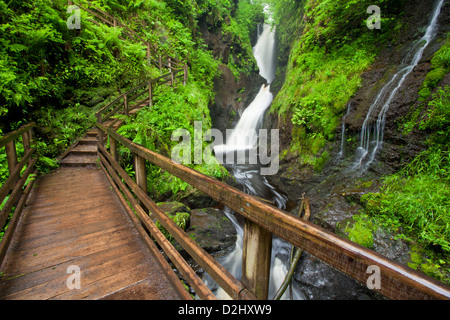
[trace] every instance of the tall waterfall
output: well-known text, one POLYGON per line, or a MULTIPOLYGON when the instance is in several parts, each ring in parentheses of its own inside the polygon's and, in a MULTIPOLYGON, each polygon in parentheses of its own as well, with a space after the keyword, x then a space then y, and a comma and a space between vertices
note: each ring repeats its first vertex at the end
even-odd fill
MULTIPOLYGON (((257 131, 261 126, 264 113, 271 103, 273 98, 270 88, 270 84, 275 77, 276 68, 275 35, 269 24, 258 28, 258 40, 253 50, 261 75, 265 78, 268 84, 262 86, 259 92, 250 105, 246 108, 231 135, 227 140, 225 145, 214 146, 215 153, 225 153, 256 148, 258 139, 257 131)), ((226 164, 228 169, 242 187, 246 193, 270 200, 280 208, 286 209, 287 197, 279 193, 259 172, 258 165, 234 163, 235 164, 226 164)), ((288 271, 290 251, 290 244, 274 236, 272 241, 271 272, 269 282, 269 299, 272 299, 281 285, 288 271)), ((224 211, 236 228, 237 234, 237 240, 234 250, 227 255, 221 263, 228 270, 239 280, 242 275, 243 228, 237 221, 232 210, 226 207, 224 211)), ((216 295, 221 299, 229 298, 222 288, 217 288, 216 295)), ((292 298, 297 300, 305 297, 293 287, 292 298)), ((288 289, 283 296, 283 300, 291 297, 288 289)), ((210 279, 204 282, 211 286, 210 279)))
POLYGON ((239 150, 247 150, 257 147, 257 132, 261 125, 264 113, 271 103, 273 99, 273 95, 270 90, 270 84, 275 77, 276 67, 275 44, 275 36, 273 31, 270 26, 265 24, 262 31, 259 35, 258 40, 253 50, 254 55, 260 70, 260 75, 266 79, 269 85, 262 85, 259 92, 253 101, 244 111, 232 133, 227 139, 226 144, 215 146, 214 150, 216 154, 239 150))
POLYGON ((360 144, 356 151, 356 158, 353 169, 359 169, 366 170, 374 160, 377 152, 382 147, 386 115, 392 101, 407 77, 413 70, 422 58, 425 49, 436 35, 438 17, 440 13, 444 0, 438 0, 433 10, 430 22, 424 35, 410 50, 403 60, 401 69, 392 77, 380 91, 372 105, 370 107, 362 127, 360 137, 360 144), (373 120, 376 116, 376 121, 373 120))
POLYGON ((275 38, 274 33, 269 24, 264 24, 263 29, 254 48, 253 49, 253 53, 260 71, 260 75, 266 79, 269 84, 274 80, 276 71, 276 63, 275 42, 275 38))

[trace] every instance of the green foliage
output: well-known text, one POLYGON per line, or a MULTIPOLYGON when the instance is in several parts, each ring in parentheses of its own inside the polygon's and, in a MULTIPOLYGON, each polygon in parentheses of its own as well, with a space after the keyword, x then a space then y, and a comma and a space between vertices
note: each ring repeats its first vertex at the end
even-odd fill
POLYGON ((450 169, 450 156, 449 151, 442 152, 438 149, 431 149, 423 153, 404 169, 397 173, 385 178, 382 189, 380 193, 366 195, 367 205, 367 210, 374 215, 386 216, 397 220, 403 224, 407 235, 417 239, 425 244, 437 246, 450 253, 450 205, 449 201, 450 197, 449 175, 450 169))
POLYGON ((84 135, 88 128, 93 127, 96 121, 94 114, 88 107, 77 104, 64 109, 42 109, 36 112, 37 119, 37 125, 36 132, 38 136, 37 143, 37 149, 39 156, 37 166, 41 172, 47 172, 57 166, 55 158, 74 143, 78 139, 84 135))
POLYGON ((365 215, 356 215, 352 217, 352 221, 348 221, 345 230, 349 239, 350 240, 368 248, 373 248, 373 233, 375 229, 374 225, 370 218, 365 215))
POLYGON ((257 65, 253 55, 250 37, 252 33, 256 31, 256 26, 258 22, 264 22, 263 9, 263 5, 261 1, 239 0, 235 16, 228 16, 229 23, 224 23, 222 26, 222 30, 223 36, 230 39, 233 44, 231 47, 232 54, 231 54, 227 64, 232 71, 237 79, 240 73, 249 74, 253 71, 257 70, 257 65))
POLYGON ((431 61, 432 67, 426 76, 419 93, 420 98, 418 99, 421 101, 425 101, 431 96, 432 92, 438 85, 443 79, 448 72, 450 72, 450 41, 449 34, 447 34, 446 39, 444 43, 440 49, 434 55, 431 61))
MULTIPOLYGON (((102 24, 98 25, 89 21, 90 14, 82 10, 82 30, 68 30, 66 22, 69 16, 66 1, 51 2, 39 0, 32 3, 24 3, 0 1, 0 28, 2 32, 0 39, 0 117, 5 131, 13 130, 14 123, 38 121, 38 148, 41 155, 38 166, 45 172, 55 167, 55 157, 94 124, 93 113, 110 100, 107 96, 114 96, 151 77, 160 76, 159 70, 146 64, 146 46, 128 40, 122 28, 112 28, 102 24)), ((168 155, 173 144, 170 139, 172 131, 176 128, 189 128, 194 120, 203 121, 206 130, 211 124, 207 107, 213 96, 213 82, 219 63, 212 56, 198 35, 198 20, 206 17, 215 24, 221 24, 235 5, 228 0, 178 0, 168 1, 145 0, 125 1, 93 0, 94 5, 124 20, 126 24, 152 43, 162 54, 168 53, 189 62, 189 81, 187 86, 176 91, 170 88, 161 88, 153 110, 138 115, 139 122, 124 127, 132 139, 164 154, 168 155)), ((221 172, 216 166, 204 170, 220 176, 221 172)), ((124 167, 129 168, 130 156, 122 151, 125 160, 124 167)))
MULTIPOLYGON (((184 230, 188 227, 190 219, 190 214, 185 212, 178 212, 173 215, 166 213, 176 224, 179 227, 184 230)), ((161 221, 157 220, 156 225, 161 231, 164 235, 169 241, 173 241, 174 239, 173 237, 165 228, 160 222, 161 221)))
POLYGON ((297 2, 288 0, 273 1, 274 20, 281 30, 291 34, 281 36, 281 45, 291 48, 284 85, 274 100, 271 109, 271 113, 276 113, 282 122, 291 121, 294 125, 294 132, 303 132, 301 140, 293 139, 291 150, 301 158, 301 163, 315 166, 320 153, 334 138, 334 133, 345 111, 348 100, 354 95, 361 85, 361 75, 374 60, 380 44, 388 40, 397 24, 395 18, 399 10, 399 4, 394 1, 380 1, 379 5, 383 13, 382 30, 371 30, 367 28, 366 21, 369 16, 366 12, 368 6, 373 4, 369 1, 351 1, 331 0, 297 2), (294 38, 295 33, 302 36, 294 38))
POLYGON ((366 194, 363 198, 366 203, 366 210, 378 221, 400 233, 398 236, 419 244, 422 249, 411 253, 412 261, 409 265, 445 282, 450 283, 448 264, 450 256, 450 161, 450 134, 449 130, 450 122, 450 92, 449 87, 437 89, 427 104, 422 103, 421 107, 413 111, 409 119, 404 125, 408 132, 415 128, 428 135, 427 143, 428 149, 423 152, 404 168, 400 171, 384 178, 383 185, 379 193, 366 194))
MULTIPOLYGON (((204 88, 202 82, 190 81, 187 85, 176 88, 166 86, 157 88, 153 108, 143 108, 137 113, 136 118, 127 118, 125 123, 117 132, 149 149, 171 158, 172 149, 178 145, 180 141, 172 141, 172 134, 179 129, 184 129, 189 132, 191 139, 191 150, 190 159, 194 159, 194 121, 202 122, 202 136, 211 126, 208 105, 211 98, 210 91, 204 88)), ((155 166, 148 165, 148 191, 157 198, 166 198, 178 199, 189 194, 193 190, 190 185, 155 166), (159 183, 150 183, 156 181, 159 183)), ((204 160, 202 164, 184 164, 212 177, 220 179, 228 175, 220 163, 207 164, 204 160)), ((208 142, 201 142, 202 151, 206 148, 208 142)), ((127 153, 123 158, 125 163, 130 160, 127 153)))
POLYGON ((450 87, 446 86, 445 88, 441 88, 434 94, 432 99, 428 104, 429 108, 425 116, 419 126, 419 129, 431 132, 428 143, 432 146, 444 147, 445 150, 449 150, 450 132, 450 87))

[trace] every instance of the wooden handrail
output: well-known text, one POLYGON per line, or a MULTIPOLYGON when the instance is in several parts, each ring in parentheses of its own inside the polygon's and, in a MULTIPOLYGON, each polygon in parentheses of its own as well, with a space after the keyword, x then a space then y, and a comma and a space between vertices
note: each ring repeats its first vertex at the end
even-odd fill
MULTIPOLYGON (((135 103, 139 104, 144 101, 136 101, 136 99, 152 91, 155 85, 166 83, 170 83, 173 84, 175 77, 178 73, 183 72, 183 84, 185 85, 187 77, 187 68, 182 69, 172 69, 172 72, 163 75, 156 78, 151 79, 142 84, 136 86, 124 93, 119 96, 96 112, 97 119, 101 119, 100 124, 106 121, 116 114, 124 107, 125 107, 124 103, 119 101, 126 99, 130 94, 137 92, 134 96, 127 99, 128 104, 135 103), (115 106, 112 110, 111 108, 115 106)), ((150 100, 149 103, 151 106, 153 97, 149 94, 148 99, 143 100, 150 100)), ((131 112, 131 109, 127 110, 131 112)))
POLYGON ((6 144, 16 139, 25 132, 29 131, 30 130, 36 126, 36 125, 33 121, 32 123, 25 125, 18 129, 14 131, 7 134, 1 138, 0 139, 0 148, 4 147, 6 144))
MULTIPOLYGON (((177 251, 170 243, 156 226, 153 221, 134 198, 133 194, 137 197, 140 202, 151 212, 152 218, 156 218, 164 227, 191 256, 229 295, 235 299, 256 299, 246 288, 184 232, 156 205, 139 185, 139 177, 136 178, 137 182, 130 178, 123 168, 120 167, 115 158, 115 151, 109 153, 100 142, 98 145, 101 166, 112 178, 119 189, 126 197, 142 223, 160 245, 185 278, 196 291, 200 298, 205 299, 215 299, 215 297, 199 278, 177 251)), ((136 169, 136 176, 140 174, 138 166, 136 169)), ((110 135, 110 142, 116 140, 110 135)), ((115 141, 112 145, 116 145, 115 141)), ((146 178, 144 173, 143 177, 146 178)))
POLYGON ((299 248, 303 249, 324 262, 364 284, 368 281, 369 276, 368 271, 370 266, 375 266, 379 268, 381 277, 378 292, 391 299, 450 299, 450 288, 444 284, 424 274, 389 259, 373 251, 334 234, 310 222, 305 221, 221 182, 200 173, 132 142, 109 128, 97 123, 97 127, 111 138, 128 148, 131 152, 179 178, 239 213, 249 220, 299 248))
MULTIPOLYGON (((161 69, 162 66, 167 66, 167 64, 163 64, 159 59, 158 61, 151 59, 151 55, 160 56, 157 49, 155 45, 143 39, 140 35, 123 23, 120 20, 106 12, 98 8, 93 4, 87 0, 83 0, 87 4, 85 5, 80 4, 79 1, 71 1, 76 5, 109 26, 122 28, 125 30, 124 34, 131 40, 136 42, 140 42, 147 47, 148 53, 147 59, 155 65, 161 69)), ((172 60, 176 65, 183 67, 185 64, 180 60, 166 54, 167 58, 172 60)), ((96 23, 95 20, 90 20, 96 23)))
MULTIPOLYGON (((136 42, 140 42, 147 47, 147 60, 159 68, 161 73, 163 73, 162 68, 166 67, 170 72, 154 79, 151 79, 131 89, 127 92, 120 95, 97 112, 96 116, 99 122, 102 123, 106 121, 120 111, 122 106, 124 107, 124 114, 128 114, 130 110, 128 106, 136 101, 134 100, 144 94, 136 94, 133 98, 129 99, 130 94, 144 87, 149 94, 149 104, 151 107, 153 97, 152 95, 153 85, 162 82, 168 82, 173 86, 175 78, 181 71, 183 74, 183 85, 186 84, 188 76, 188 70, 187 65, 180 60, 169 55, 165 54, 168 63, 163 62, 162 56, 158 51, 153 44, 147 41, 115 17, 100 9, 87 0, 79 0, 77 3, 70 1, 93 16, 97 18, 102 22, 110 26, 123 28, 126 32, 124 32, 130 39, 136 42), (125 101, 111 110, 109 110, 123 99, 125 101), (157 56, 159 60, 151 59, 152 55, 157 56), (79 4, 83 1, 86 5, 79 4), (105 113, 107 113, 105 116, 101 116, 105 113)), ((90 20, 95 23, 99 24, 96 20, 90 20)))
POLYGON ((0 148, 5 147, 8 162, 9 176, 0 188, 0 203, 3 203, 7 196, 9 196, 0 212, 0 230, 3 229, 14 206, 15 208, 12 217, 0 243, 0 265, 1 265, 11 241, 12 237, 28 196, 34 183, 34 178, 29 182, 25 189, 23 189, 30 175, 38 173, 35 169, 36 160, 32 157, 35 153, 36 149, 32 147, 33 139, 33 129, 36 123, 30 123, 0 138, 0 148), (16 141, 21 137, 25 153, 19 163, 16 148, 16 141))

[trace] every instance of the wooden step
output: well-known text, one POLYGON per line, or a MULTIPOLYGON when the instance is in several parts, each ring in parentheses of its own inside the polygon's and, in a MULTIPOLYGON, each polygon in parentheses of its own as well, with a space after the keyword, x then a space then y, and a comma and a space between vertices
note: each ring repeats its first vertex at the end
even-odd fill
POLYGON ((89 154, 75 154, 71 151, 62 161, 61 159, 60 166, 63 167, 79 167, 96 166, 98 157, 97 157, 96 153, 95 155, 89 154))
POLYGON ((90 132, 89 130, 86 134, 86 137, 97 137, 98 133, 98 131, 96 130, 91 130, 90 132))
POLYGON ((78 145, 85 145, 87 144, 96 145, 98 140, 97 141, 97 137, 86 137, 84 138, 80 140, 79 139, 78 145))
POLYGON ((82 145, 78 145, 69 152, 73 154, 88 155, 96 155, 97 153, 97 145, 91 144, 80 144, 82 145))

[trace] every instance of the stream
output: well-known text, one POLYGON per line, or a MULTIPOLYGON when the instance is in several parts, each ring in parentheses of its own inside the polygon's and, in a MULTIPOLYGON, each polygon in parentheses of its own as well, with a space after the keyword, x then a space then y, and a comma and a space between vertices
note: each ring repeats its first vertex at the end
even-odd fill
MULTIPOLYGON (((270 85, 275 77, 276 61, 275 37, 274 32, 269 25, 263 25, 258 28, 258 39, 253 51, 260 70, 260 74, 266 81, 253 101, 244 111, 232 133, 224 145, 214 146, 215 156, 233 155, 230 159, 238 159, 233 163, 227 162, 223 164, 245 192, 272 202, 281 209, 287 209, 289 200, 286 195, 268 182, 265 176, 260 173, 261 164, 249 161, 251 152, 258 151, 258 129, 262 128, 263 115, 272 102, 273 96, 270 90, 270 85)), ((357 172, 364 175, 375 159, 378 151, 382 148, 386 115, 393 100, 403 85, 406 79, 422 59, 425 50, 436 35, 437 27, 437 22, 444 0, 436 0, 425 33, 410 49, 403 59, 396 72, 381 88, 370 107, 360 132, 360 140, 351 165, 341 172, 347 179, 357 172)), ((272 245, 271 268, 268 299, 272 299, 281 285, 289 268, 289 264, 291 245, 277 237, 273 236, 272 245)), ((237 237, 234 249, 218 261, 240 281, 242 274, 243 230, 243 220, 241 216, 226 206, 223 210, 236 229, 237 237)), ((355 108, 349 103, 341 125, 340 150, 337 156, 338 163, 343 160, 346 155, 345 144, 346 134, 345 119, 355 108)), ((296 281, 292 281, 292 290, 287 290, 281 299, 302 300, 306 298, 300 289, 296 287, 296 281)), ((227 299, 230 297, 207 275, 204 280, 219 299, 227 299)), ((327 281, 322 279, 310 281, 327 281)))
MULTIPOLYGON (((256 164, 249 160, 251 151, 258 151, 258 131, 262 126, 263 116, 273 99, 273 95, 270 90, 270 84, 275 77, 276 63, 275 32, 268 24, 259 26, 258 39, 253 51, 260 70, 260 75, 265 78, 267 84, 262 85, 261 89, 250 105, 246 108, 231 135, 224 145, 218 145, 214 147, 215 154, 223 159, 224 155, 234 154, 232 158, 237 160, 232 163, 227 162, 223 164, 246 193, 260 197, 272 202, 281 209, 286 209, 288 198, 269 183, 265 177, 260 173, 261 164, 258 160, 256 164)), ((269 285, 269 299, 273 298, 284 280, 289 268, 289 264, 291 245, 278 237, 273 236, 272 245, 271 270, 269 285)), ((224 212, 233 224, 237 233, 237 239, 234 250, 224 257, 221 264, 240 281, 242 274, 243 228, 243 220, 238 214, 225 206, 224 212)), ((286 290, 281 299, 303 299, 301 292, 294 287, 292 291, 286 290)), ((220 299, 229 299, 228 295, 220 288, 215 288, 210 278, 204 281, 215 290, 216 296, 220 299)))

